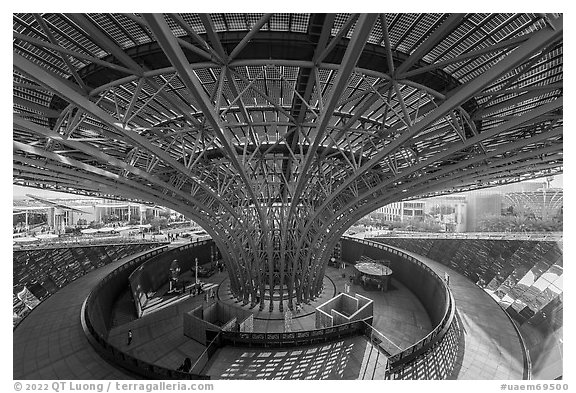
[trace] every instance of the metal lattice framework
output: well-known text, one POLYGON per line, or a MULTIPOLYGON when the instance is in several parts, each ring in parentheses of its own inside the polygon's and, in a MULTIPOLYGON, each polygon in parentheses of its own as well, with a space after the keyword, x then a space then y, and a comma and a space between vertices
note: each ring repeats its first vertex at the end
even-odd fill
POLYGON ((563 89, 562 85, 563 17, 553 14, 13 14, 13 38, 13 163, 13 183, 89 195, 149 201, 175 209, 200 223, 213 236, 229 268, 232 292, 246 303, 272 308, 313 299, 321 290, 326 263, 341 234, 360 217, 388 203, 409 198, 468 190, 562 172, 563 89))
POLYGON ((547 219, 559 213, 563 206, 563 189, 543 189, 538 191, 530 191, 506 193, 504 196, 507 204, 514 208, 514 210, 526 215, 531 214, 538 218, 547 219))

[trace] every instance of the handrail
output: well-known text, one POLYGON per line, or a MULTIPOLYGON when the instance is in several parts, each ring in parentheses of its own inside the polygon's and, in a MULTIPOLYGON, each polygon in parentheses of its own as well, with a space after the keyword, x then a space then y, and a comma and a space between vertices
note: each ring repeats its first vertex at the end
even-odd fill
POLYGON ((434 278, 442 284, 447 301, 444 313, 438 325, 429 333, 423 338, 414 344, 402 351, 393 355, 389 359, 389 367, 392 372, 400 366, 409 362, 435 346, 444 336, 454 321, 455 311, 455 305, 452 293, 445 281, 432 270, 428 266, 412 256, 398 249, 379 243, 369 240, 356 238, 347 236, 343 236, 344 239, 353 241, 391 252, 404 258, 424 269, 434 278))
POLYGON ((198 364, 205 354, 206 354, 206 356, 210 357, 209 351, 212 347, 213 345, 218 346, 217 341, 222 333, 222 331, 219 331, 218 333, 206 347, 204 351, 198 357, 193 365, 191 366, 190 371, 194 370, 198 364))
MULTIPOLYGON (((125 353, 108 343, 101 333, 97 332, 91 323, 88 314, 88 306, 99 289, 120 272, 134 266, 137 262, 144 263, 145 256, 141 256, 137 261, 131 261, 114 270, 96 285, 84 302, 81 315, 85 331, 92 337, 91 344, 105 357, 119 366, 150 378, 158 378, 205 379, 209 376, 179 372, 148 363, 125 353)), ((272 347, 284 347, 292 345, 306 345, 334 340, 365 330, 364 325, 370 318, 331 327, 298 332, 273 333, 233 332, 225 331, 220 333, 223 342, 238 346, 242 345, 272 347)), ((443 285, 447 302, 442 318, 436 327, 422 339, 408 348, 389 357, 386 372, 389 373, 418 357, 435 346, 444 336, 454 321, 455 307, 452 294, 445 281, 426 265, 412 256, 392 247, 368 240, 344 237, 351 240, 394 253, 424 269, 435 279, 443 285)), ((155 254, 151 252, 149 256, 145 254, 149 258, 155 254)), ((183 248, 192 245, 187 243, 183 248)))
POLYGON ((28 244, 13 244, 13 251, 22 251, 42 249, 68 248, 73 247, 101 246, 114 245, 154 244, 158 244, 162 245, 171 243, 169 241, 163 240, 137 239, 132 239, 130 238, 121 240, 118 238, 106 237, 108 238, 96 238, 81 240, 44 240, 28 244))
MULTIPOLYGON (((521 333, 513 318, 512 318, 501 304, 497 302, 494 298, 490 297, 494 302, 496 304, 503 310, 505 314, 512 324, 515 330, 520 342, 522 348, 523 356, 523 380, 532 380, 532 364, 529 352, 527 346, 521 333)), ((461 236, 462 239, 469 239, 470 237, 461 236)), ((457 240, 458 236, 452 237, 457 240)), ((454 234, 456 235, 467 235, 465 234, 454 234)), ((555 233, 551 233, 553 237, 555 233)), ((453 299, 452 301, 453 305, 454 303, 453 299)), ((437 235, 442 235, 440 234, 434 234, 437 235)), ((412 238, 417 237, 416 235, 412 238)), ((453 295, 450 293, 451 297, 453 295)), ((496 236, 496 234, 493 235, 496 236)))
POLYGON ((235 332, 225 331, 221 332, 223 341, 235 346, 244 346, 241 344, 246 344, 250 346, 261 346, 273 348, 277 348, 293 345, 310 345, 319 342, 327 342, 336 340, 344 336, 351 335, 364 329, 362 324, 373 318, 366 318, 366 319, 354 321, 343 324, 325 328, 302 331, 273 333, 257 332, 235 332))
POLYGON ((515 321, 502 305, 495 300, 492 296, 489 297, 499 306, 510 321, 511 322, 520 341, 521 347, 522 347, 524 368, 523 375, 523 380, 532 380, 532 363, 528 348, 524 339, 515 321))
POLYGON ((443 232, 439 233, 433 232, 419 232, 399 231, 377 230, 375 231, 361 232, 351 238, 404 238, 442 239, 446 239, 479 240, 483 239, 488 240, 520 240, 543 241, 563 241, 563 232, 474 232, 467 232, 463 233, 453 232, 443 232), (357 237, 360 235, 364 237, 357 237))
POLYGON ((101 288, 121 272, 142 263, 146 260, 165 251, 168 246, 164 246, 141 255, 125 263, 112 271, 96 284, 83 303, 80 317, 83 330, 93 348, 104 358, 116 365, 131 372, 135 373, 146 378, 159 379, 187 379, 191 380, 202 379, 210 379, 208 375, 193 374, 170 369, 150 363, 132 356, 124 352, 107 341, 102 333, 97 331, 89 317, 88 311, 98 292, 101 288))
MULTIPOLYGON (((385 335, 379 331, 371 325, 365 322, 364 321, 365 325, 364 326, 365 332, 369 330, 375 332, 381 337, 385 339, 396 348, 402 352, 402 348, 397 345, 385 335)), ((388 358, 392 356, 392 354, 380 345, 378 345, 378 349, 384 352, 384 353, 387 357, 388 358)))

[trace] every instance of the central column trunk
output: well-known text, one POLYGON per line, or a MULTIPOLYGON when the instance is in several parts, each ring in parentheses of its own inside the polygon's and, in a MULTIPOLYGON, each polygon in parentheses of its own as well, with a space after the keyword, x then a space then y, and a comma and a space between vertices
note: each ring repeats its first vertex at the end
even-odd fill
POLYGON ((313 236, 310 230, 303 232, 301 222, 285 220, 286 206, 273 206, 266 209, 267 225, 260 225, 259 216, 255 214, 241 214, 245 219, 242 223, 228 230, 229 236, 225 239, 220 238, 218 244, 228 269, 232 294, 244 303, 263 310, 267 307, 269 311, 277 310, 284 311, 286 306, 290 309, 294 308, 295 304, 306 303, 316 298, 322 291, 323 279, 328 258, 325 251, 326 236, 313 236))

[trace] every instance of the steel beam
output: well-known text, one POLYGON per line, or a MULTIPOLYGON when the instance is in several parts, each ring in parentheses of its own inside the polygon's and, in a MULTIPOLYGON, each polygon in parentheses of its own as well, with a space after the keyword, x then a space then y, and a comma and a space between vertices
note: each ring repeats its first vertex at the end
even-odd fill
MULTIPOLYGON (((63 138, 58 134, 48 129, 36 124, 23 119, 18 116, 14 115, 14 124, 17 126, 43 136, 60 142, 84 153, 91 157, 98 159, 99 161, 129 172, 144 179, 149 182, 154 184, 181 197, 190 204, 197 205, 199 209, 208 213, 210 209, 204 206, 191 195, 187 194, 165 182, 159 179, 147 172, 132 166, 125 162, 109 155, 97 149, 80 142, 76 142, 72 140, 63 138)), ((226 205, 225 201, 219 201, 222 205, 227 207, 230 215, 238 219, 233 209, 226 205)))
POLYGON ((74 22, 88 33, 87 37, 103 49, 107 50, 116 58, 135 73, 137 76, 142 76, 144 71, 141 66, 137 63, 128 55, 114 42, 89 20, 85 15, 76 13, 66 14, 74 22))
POLYGON ((272 15, 273 14, 269 13, 263 15, 250 30, 234 48, 228 57, 228 62, 232 61, 244 48, 263 26, 268 22, 272 15))
POLYGON ((224 150, 228 156, 233 165, 237 170, 247 187, 247 190, 252 196, 254 203, 257 204, 257 199, 254 195, 244 168, 239 162, 236 151, 232 147, 226 137, 220 125, 219 116, 216 114, 212 104, 204 92, 202 84, 197 77, 188 67, 188 63, 182 51, 171 32, 162 15, 152 14, 146 14, 144 17, 163 50, 177 71, 181 80, 195 99, 213 130, 219 137, 224 150))
MULTIPOLYGON (((228 57, 214 28, 211 18, 209 14, 201 13, 203 14, 199 14, 200 19, 205 28, 207 34, 209 39, 212 44, 212 46, 218 54, 220 58, 224 61, 224 64, 228 64, 228 57)), ((144 19, 145 19, 149 22, 145 15, 144 19)))
POLYGON ((79 108, 92 115, 118 133, 118 137, 124 137, 132 142, 144 150, 150 152, 167 164, 189 178, 193 182, 197 184, 206 192, 213 195, 217 199, 219 199, 210 188, 203 184, 192 178, 191 172, 162 149, 152 144, 138 133, 127 127, 123 127, 118 120, 114 118, 91 101, 77 92, 66 83, 57 77, 49 73, 18 54, 14 53, 14 59, 13 63, 15 68, 37 80, 41 84, 49 88, 59 95, 76 104, 79 108))
MULTIPOLYGON (((559 99, 554 102, 544 105, 521 117, 511 120, 506 123, 468 139, 464 142, 442 152, 434 156, 433 160, 424 161, 417 165, 413 166, 375 187, 369 189, 360 195, 355 200, 371 199, 371 195, 389 186, 393 183, 401 180, 407 176, 425 168, 433 163, 476 144, 484 141, 508 130, 530 122, 544 114, 562 107, 562 99, 559 99)), ((320 213, 332 203, 335 197, 344 191, 353 180, 349 177, 339 188, 317 208, 314 214, 309 221, 309 225, 317 219, 320 213)), ((357 202, 353 201, 340 208, 339 214, 344 213, 357 202)))
POLYGON ((316 135, 313 142, 308 151, 304 162, 299 170, 300 174, 295 187, 294 196, 290 209, 289 218, 293 213, 296 205, 299 201, 298 197, 301 193, 304 186, 307 181, 307 174, 316 154, 318 147, 324 138, 324 134, 340 97, 348 82, 348 80, 362 52, 376 18, 376 14, 363 14, 358 19, 356 27, 345 52, 336 80, 333 84, 330 96, 324 104, 324 109, 318 120, 318 125, 316 129, 316 135))
MULTIPOLYGON (((150 201, 173 209, 182 213, 186 216, 191 218, 202 226, 208 233, 212 235, 216 243, 223 249, 225 249, 221 240, 229 236, 237 240, 233 234, 227 234, 227 229, 222 221, 206 220, 208 217, 205 211, 194 209, 188 204, 168 196, 163 191, 156 191, 107 171, 101 169, 72 159, 23 144, 18 142, 14 142, 14 149, 26 152, 86 171, 91 174, 82 175, 93 184, 103 183, 102 177, 109 178, 116 183, 105 181, 106 187, 114 188, 110 194, 126 197, 150 201)), ((36 160, 24 157, 16 157, 15 160, 22 162, 29 162, 36 161, 39 166, 45 167, 53 171, 75 174, 62 168, 36 160)), ((239 249, 237 255, 243 255, 243 250, 239 249)))
POLYGON ((435 31, 414 51, 410 55, 394 72, 394 75, 402 75, 411 68, 414 64, 420 60, 442 40, 446 36, 450 34, 454 29, 458 27, 464 18, 464 14, 460 14, 451 14, 441 25, 437 27, 435 31))
MULTIPOLYGON (((520 47, 510 54, 481 76, 462 86, 456 89, 448 97, 439 107, 429 113, 412 127, 409 132, 406 132, 387 145, 359 170, 352 176, 347 179, 339 188, 340 191, 345 188, 364 173, 379 162, 383 158, 404 144, 413 137, 463 103, 475 94, 491 84, 495 80, 516 67, 535 53, 552 42, 562 37, 562 32, 560 28, 560 32, 547 30, 542 30, 535 34, 520 47)), ((562 99, 556 100, 553 105, 562 105, 562 99)))
POLYGON ((412 70, 406 72, 398 76, 399 79, 408 79, 418 75, 454 64, 459 63, 472 58, 476 58, 486 54, 508 49, 509 48, 516 47, 529 39, 531 35, 529 32, 528 34, 517 37, 491 45, 481 49, 474 50, 446 60, 438 62, 412 70))

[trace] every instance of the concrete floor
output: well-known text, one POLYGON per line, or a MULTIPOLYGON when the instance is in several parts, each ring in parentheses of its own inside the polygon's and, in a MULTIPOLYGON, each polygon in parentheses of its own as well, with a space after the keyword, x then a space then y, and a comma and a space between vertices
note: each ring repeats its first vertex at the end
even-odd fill
POLYGON ((450 285, 456 304, 458 314, 462 322, 464 333, 464 352, 457 379, 469 380, 476 379, 495 379, 499 380, 516 379, 522 379, 524 367, 522 347, 518 336, 509 318, 496 302, 482 289, 460 274, 440 263, 411 252, 402 250, 408 254, 412 255, 426 264, 442 278, 445 272, 450 275, 450 285))
POLYGON ((113 270, 132 258, 131 256, 102 267, 83 276, 72 282, 51 296, 35 308, 19 325, 13 332, 13 378, 17 380, 72 379, 134 379, 131 375, 125 373, 112 366, 98 355, 89 343, 80 324, 80 313, 82 304, 92 289, 99 281, 113 270))
MULTIPOLYGON (((167 288, 160 288, 157 293, 161 300, 153 299, 155 310, 138 319, 113 328, 110 332, 108 339, 110 343, 132 355, 148 362, 175 369, 188 357, 194 362, 202 353, 206 347, 183 335, 182 314, 204 303, 204 296, 189 297, 189 295, 173 296, 162 296, 167 288), (130 345, 127 344, 127 333, 129 329, 133 331, 133 339, 130 345)), ((365 291, 358 285, 353 285, 351 290, 374 300, 375 315, 373 327, 389 339, 388 347, 396 352, 407 347, 425 336, 432 328, 427 313, 416 297, 403 284, 393 281, 390 292, 365 291)), ((293 315, 291 331, 315 329, 314 307, 333 297, 338 291, 344 291, 344 282, 349 282, 348 278, 342 277, 342 270, 329 267, 326 272, 325 289, 320 297, 309 305, 305 305, 301 313, 293 315)), ((247 369, 259 370, 258 363, 262 361, 260 356, 252 357, 243 356, 244 350, 228 346, 218 350, 210 362, 216 369, 202 371, 218 378, 229 378, 231 374, 229 370, 234 368, 240 356, 245 369, 242 378, 250 378, 260 372, 246 374, 247 369)), ((359 350, 363 354, 374 353, 370 366, 374 366, 377 351, 363 337, 345 340, 346 347, 352 352, 350 356, 340 353, 340 357, 344 356, 348 365, 345 373, 348 378, 356 372, 354 379, 363 378, 364 374, 376 377, 384 377, 380 370, 365 372, 369 357, 357 354, 359 350)), ((270 313, 265 311, 257 313, 259 317, 254 318, 254 332, 283 332, 285 328, 283 314, 276 310, 272 315, 275 319, 270 319, 270 313)), ((225 302, 233 305, 235 301, 228 296, 227 273, 223 272, 202 280, 211 283, 224 283, 218 292, 218 296, 226 296, 225 302)), ((271 378, 297 378, 312 377, 311 370, 299 372, 282 370, 281 377, 272 373, 271 378)), ((324 377, 332 379, 337 378, 340 374, 333 369, 324 377)), ((347 277, 355 270, 349 265, 346 271, 347 277)), ((325 344, 314 348, 326 348, 325 344)), ((379 362, 386 361, 380 357, 379 362)))
POLYGON ((278 349, 256 350, 252 348, 229 347, 221 348, 209 362, 204 371, 214 379, 312 379, 316 380, 331 379, 383 379, 387 359, 361 335, 336 342, 323 344, 318 346, 284 349, 278 349))
MULTIPOLYGON (((126 260, 120 260, 79 278, 40 304, 13 332, 13 379, 127 379, 132 377, 116 369, 98 356, 87 341, 80 325, 79 314, 83 300, 98 281, 126 260)), ((464 349, 458 379, 522 379, 522 349, 511 322, 497 304, 476 285, 440 263, 417 256, 442 276, 447 271, 451 276, 451 286, 464 329, 464 349)), ((159 365, 178 367, 186 353, 196 353, 203 348, 181 334, 181 315, 178 310, 193 307, 193 303, 202 299, 189 299, 175 302, 173 306, 153 314, 155 321, 132 321, 134 337, 129 352, 147 357, 154 356, 159 365), (150 338, 155 338, 151 342, 145 343, 150 338)), ((424 324, 426 314, 419 303, 411 301, 397 282, 392 283, 400 288, 386 293, 374 292, 363 292, 358 285, 351 289, 375 300, 375 328, 390 336, 400 348, 409 345, 412 339, 424 336, 430 327, 424 324), (408 313, 401 317, 393 310, 407 309, 408 313)), ((285 367, 277 370, 279 377, 289 376, 331 378, 365 378, 370 372, 362 372, 366 351, 370 351, 370 345, 358 338, 343 341, 341 346, 334 346, 316 350, 321 355, 308 357, 309 370, 285 367), (326 373, 312 370, 326 368, 331 358, 343 359, 346 355, 348 368, 333 367, 326 373)), ((232 368, 247 350, 239 348, 238 352, 230 353, 228 365, 215 359, 211 364, 219 364, 219 369, 214 368, 209 371, 226 379, 232 368)), ((125 344, 127 324, 115 328, 109 337, 120 345, 125 344)), ((260 369, 256 362, 249 369, 247 361, 244 369, 257 374, 264 372, 264 378, 272 377, 272 371, 260 369)), ((287 361, 303 354, 291 351, 274 351, 287 361)), ((333 268, 334 275, 327 269, 337 288, 346 280, 338 277, 340 272, 333 268)), ((272 351, 252 350, 249 352, 266 354, 272 351)), ((253 358, 257 355, 242 358, 253 358)))

